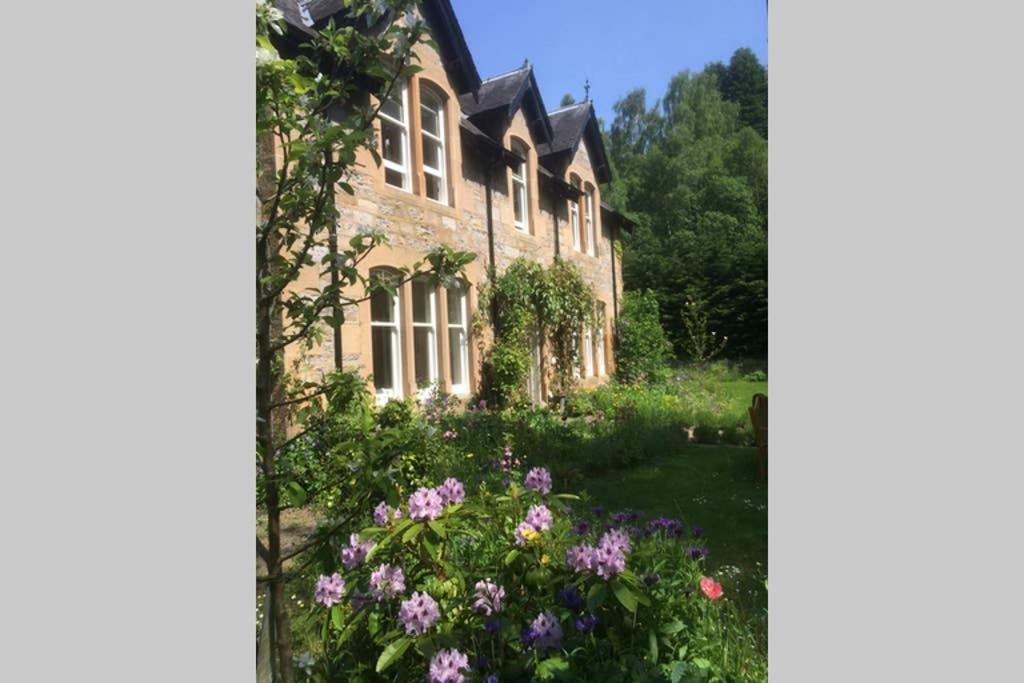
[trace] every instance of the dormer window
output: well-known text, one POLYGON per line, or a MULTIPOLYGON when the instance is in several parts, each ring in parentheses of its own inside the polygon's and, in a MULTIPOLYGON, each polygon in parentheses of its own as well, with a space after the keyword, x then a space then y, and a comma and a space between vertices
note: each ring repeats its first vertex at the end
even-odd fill
POLYGON ((514 224, 517 230, 529 234, 529 209, 527 183, 528 174, 527 165, 528 151, 522 144, 513 144, 513 151, 524 160, 512 168, 512 193, 514 216, 514 224))
POLYGON ((420 92, 421 128, 423 152, 423 167, 425 186, 425 193, 428 198, 443 204, 447 204, 447 168, 444 109, 444 99, 428 87, 424 86, 420 92))
POLYGON ((380 110, 382 154, 386 183, 407 191, 411 189, 410 180, 408 102, 407 84, 403 82, 395 85, 387 100, 383 103, 380 110))

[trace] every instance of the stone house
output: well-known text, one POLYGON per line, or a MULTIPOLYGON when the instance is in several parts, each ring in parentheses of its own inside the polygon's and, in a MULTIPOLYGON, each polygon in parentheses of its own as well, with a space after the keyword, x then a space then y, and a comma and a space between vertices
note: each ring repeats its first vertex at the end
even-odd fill
MULTIPOLYGON (((580 382, 585 386, 604 383, 614 369, 613 331, 622 294, 621 261, 614 248, 620 230, 631 230, 631 223, 601 202, 601 185, 612 178, 592 102, 588 101, 551 111, 546 110, 531 64, 483 79, 479 75, 449 0, 424 0, 418 7, 439 49, 420 44, 416 50, 422 70, 400 86, 382 108, 376 129, 382 163, 378 168, 368 150, 361 153, 353 179, 354 195, 337 192, 339 244, 372 228, 387 233, 390 243, 373 251, 362 265, 366 272, 411 265, 440 243, 477 255, 460 287, 444 288, 416 281, 403 284, 395 298, 382 291, 370 301, 347 309, 340 330, 328 330, 322 345, 289 359, 301 373, 330 372, 340 358, 344 368, 360 368, 381 403, 393 397, 424 397, 435 384, 441 391, 465 397, 476 392, 480 379, 480 340, 472 338, 471 321, 477 309, 477 293, 492 263, 498 273, 519 256, 547 265, 559 257, 577 265, 597 295, 601 324, 581 332, 580 382)), ((341 0, 276 0, 292 30, 309 32, 341 10, 341 0)), ((536 402, 547 398, 549 377, 540 372, 542 345, 535 346, 528 392, 536 402)), ((310 272, 300 286, 316 286, 318 274, 310 272)))

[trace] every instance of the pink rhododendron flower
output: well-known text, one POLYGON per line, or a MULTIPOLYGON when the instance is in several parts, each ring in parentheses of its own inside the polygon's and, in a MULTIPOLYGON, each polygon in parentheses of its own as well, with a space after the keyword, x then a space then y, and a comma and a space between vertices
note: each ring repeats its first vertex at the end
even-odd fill
POLYGON ((514 533, 517 545, 524 545, 539 536, 539 531, 527 522, 521 522, 516 528, 514 533))
POLYGON ((455 649, 441 649, 430 660, 428 683, 464 683, 466 679, 461 672, 470 670, 468 656, 455 649))
POLYGON ((545 531, 551 528, 553 521, 553 517, 551 512, 544 504, 539 505, 534 505, 529 508, 525 522, 538 531, 545 531))
POLYGON ((412 635, 422 635, 439 620, 440 614, 436 601, 427 593, 414 592, 409 600, 403 601, 400 606, 399 619, 403 625, 407 634, 412 635))
POLYGON ((436 489, 444 505, 449 505, 462 503, 465 498, 465 493, 464 488, 461 482, 454 478, 448 478, 443 484, 436 489))
POLYGON ((556 648, 560 646, 563 633, 560 623, 557 618, 547 612, 543 612, 531 624, 531 633, 533 637, 533 645, 540 650, 551 648, 556 648))
POLYGON ((700 582, 700 587, 702 591, 709 599, 714 600, 721 598, 724 592, 721 585, 709 577, 704 577, 700 582))
POLYGON ((376 525, 382 527, 388 526, 391 521, 401 519, 403 514, 399 508, 392 509, 385 501, 381 501, 374 510, 373 517, 376 525))
POLYGON ((566 553, 566 563, 575 573, 580 573, 591 569, 592 559, 595 548, 589 545, 577 545, 568 549, 566 553))
POLYGON ((341 551, 341 560, 344 567, 350 570, 356 567, 364 562, 368 553, 375 545, 373 541, 369 540, 360 542, 358 533, 350 536, 350 545, 341 551))
POLYGON ((369 584, 374 597, 379 600, 386 598, 392 598, 404 592, 405 588, 404 573, 400 567, 393 567, 388 564, 381 564, 377 569, 372 572, 369 584))
POLYGON ((320 575, 315 587, 315 602, 328 607, 340 602, 345 592, 346 588, 344 579, 337 572, 329 576, 320 575))
POLYGON ((473 609, 479 612, 483 612, 486 616, 490 616, 494 613, 500 613, 503 608, 503 600, 505 596, 505 591, 503 587, 493 583, 489 579, 478 581, 475 586, 473 609))
POLYGON ((551 476, 547 469, 538 467, 530 469, 526 477, 524 484, 527 489, 539 492, 543 495, 550 493, 552 486, 551 476))
POLYGON ((408 506, 410 518, 417 521, 437 519, 441 514, 444 506, 444 502, 436 489, 421 487, 409 497, 408 506))

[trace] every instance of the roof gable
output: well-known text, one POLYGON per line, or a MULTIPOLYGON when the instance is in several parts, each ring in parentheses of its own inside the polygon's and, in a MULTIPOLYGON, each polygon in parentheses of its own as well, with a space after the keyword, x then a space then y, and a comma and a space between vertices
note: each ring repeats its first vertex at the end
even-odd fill
POLYGON ((553 170, 562 171, 575 155, 581 141, 586 143, 596 179, 601 183, 609 182, 611 178, 609 163, 592 102, 588 100, 582 103, 564 107, 549 113, 549 117, 553 132, 553 138, 550 144, 537 150, 542 162, 553 170))
POLYGON ((460 96, 460 103, 463 113, 493 136, 500 138, 516 113, 521 110, 537 147, 549 144, 552 138, 552 131, 532 66, 525 65, 517 69, 483 80, 477 93, 468 93, 460 96))
MULTIPOLYGON (((443 63, 459 93, 471 93, 480 87, 480 77, 451 4, 449 0, 424 0, 418 4, 423 16, 438 47, 443 63)), ((338 25, 346 22, 345 0, 273 0, 275 5, 283 14, 294 40, 313 35, 333 18, 338 25)), ((373 31, 387 25, 393 18, 392 12, 388 11, 376 26, 365 26, 366 30, 373 31)))

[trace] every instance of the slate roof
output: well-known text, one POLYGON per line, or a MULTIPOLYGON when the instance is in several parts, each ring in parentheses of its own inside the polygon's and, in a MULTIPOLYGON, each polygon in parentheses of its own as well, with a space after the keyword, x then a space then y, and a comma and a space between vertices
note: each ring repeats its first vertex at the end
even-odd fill
POLYGON ((475 98, 471 93, 460 96, 460 105, 463 112, 468 116, 474 116, 495 109, 503 107, 510 107, 520 96, 521 92, 528 82, 531 68, 524 66, 509 72, 483 80, 475 98))
POLYGON ((566 150, 573 149, 581 138, 592 111, 591 103, 588 101, 581 103, 564 107, 548 113, 553 132, 552 142, 543 149, 539 151, 541 155, 553 154, 566 150))

